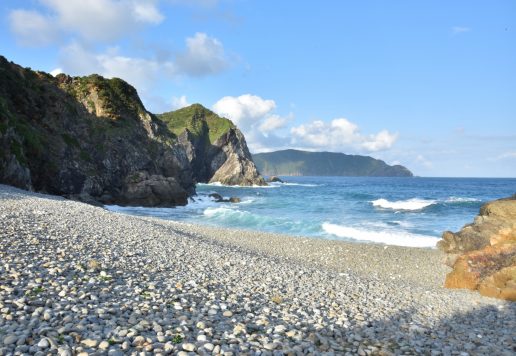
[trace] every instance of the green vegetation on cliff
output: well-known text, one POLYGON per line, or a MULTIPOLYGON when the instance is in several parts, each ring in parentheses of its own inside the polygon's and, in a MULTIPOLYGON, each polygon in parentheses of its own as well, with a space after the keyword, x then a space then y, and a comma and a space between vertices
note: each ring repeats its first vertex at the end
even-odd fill
POLYGON ((310 152, 295 150, 283 150, 274 152, 266 153, 254 154, 253 158, 260 172, 265 175, 288 175, 315 176, 403 176, 409 177, 413 175, 408 169, 400 165, 391 166, 380 160, 368 156, 348 155, 342 153, 324 152, 310 152))
POLYGON ((119 78, 107 79, 95 74, 83 77, 72 77, 62 73, 56 76, 22 67, 0 56, 0 182, 22 188, 77 198, 89 202, 132 204, 147 206, 186 204, 188 195, 194 192, 196 182, 207 182, 216 175, 217 179, 235 184, 259 184, 263 182, 252 161, 243 136, 230 121, 197 104, 174 112, 160 115, 163 121, 146 110, 134 87, 119 78), (187 129, 190 134, 179 137, 187 129))
POLYGON ((199 104, 194 104, 178 110, 157 115, 158 118, 165 122, 170 131, 172 131, 177 137, 186 130, 190 131, 196 138, 204 134, 204 130, 209 130, 209 141, 212 144, 225 133, 236 126, 229 120, 221 117, 199 104))

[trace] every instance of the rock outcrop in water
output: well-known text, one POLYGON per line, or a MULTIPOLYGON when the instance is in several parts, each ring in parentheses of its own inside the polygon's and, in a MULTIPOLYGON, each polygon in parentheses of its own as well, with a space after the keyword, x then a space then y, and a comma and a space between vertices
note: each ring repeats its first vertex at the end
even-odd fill
POLYGON ((194 104, 188 107, 173 112, 157 115, 160 119, 168 125, 171 131, 178 135, 180 145, 184 146, 189 161, 193 169, 194 178, 199 182, 217 182, 227 185, 241 185, 245 186, 258 185, 266 185, 264 179, 260 176, 249 152, 244 136, 230 120, 220 117, 213 112, 198 104, 194 104))
POLYGON ((113 203, 129 205, 166 206, 186 204, 188 196, 194 193, 196 182, 220 181, 226 184, 262 184, 263 180, 256 170, 242 134, 229 120, 221 118, 210 112, 209 116, 202 114, 208 111, 198 104, 186 109, 179 115, 160 115, 166 122, 146 110, 133 87, 119 78, 107 79, 100 76, 72 77, 62 74, 54 77, 46 73, 23 68, 0 57, 0 182, 31 190, 66 196, 89 202, 113 203), (195 122, 194 128, 183 124, 195 122))
POLYGON ((516 194, 515 196, 490 202, 482 206, 479 214, 475 219, 473 223, 465 226, 457 233, 446 231, 443 235, 443 239, 438 242, 438 248, 447 253, 446 263, 454 269, 446 276, 445 287, 452 288, 465 288, 479 291, 482 295, 516 301, 516 194))

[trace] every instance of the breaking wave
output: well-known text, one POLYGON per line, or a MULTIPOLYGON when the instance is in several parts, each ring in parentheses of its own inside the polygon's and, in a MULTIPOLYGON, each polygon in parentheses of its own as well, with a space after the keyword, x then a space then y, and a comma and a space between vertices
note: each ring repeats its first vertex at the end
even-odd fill
POLYGON ((420 210, 425 208, 436 203, 436 200, 429 200, 413 198, 412 199, 396 201, 389 201, 385 199, 378 199, 371 202, 373 206, 386 209, 401 210, 407 210, 411 211, 416 210, 420 210))
POLYGON ((326 222, 322 224, 323 230, 327 233, 338 237, 356 240, 387 244, 392 245, 414 247, 434 247, 439 239, 438 237, 416 234, 400 230, 393 231, 385 230, 380 231, 344 226, 326 222))

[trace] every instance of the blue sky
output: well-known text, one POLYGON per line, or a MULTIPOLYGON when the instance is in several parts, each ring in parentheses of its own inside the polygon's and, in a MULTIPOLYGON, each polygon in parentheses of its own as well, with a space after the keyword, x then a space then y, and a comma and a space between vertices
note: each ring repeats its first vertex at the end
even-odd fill
POLYGON ((15 62, 34 69, 80 75, 94 73, 126 79, 137 88, 148 110, 157 113, 198 102, 232 119, 244 132, 252 152, 294 148, 372 155, 391 163, 402 163, 420 176, 463 176, 516 177, 516 1, 501 1, 309 1, 179 0, 33 0, 23 1, 5 0, 1 2, 0 53, 15 62))

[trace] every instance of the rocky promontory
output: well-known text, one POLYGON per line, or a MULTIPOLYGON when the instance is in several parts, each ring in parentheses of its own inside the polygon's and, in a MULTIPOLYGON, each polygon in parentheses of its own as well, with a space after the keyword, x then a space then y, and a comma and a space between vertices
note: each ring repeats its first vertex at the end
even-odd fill
POLYGON ((134 87, 119 78, 108 79, 95 75, 76 77, 60 74, 53 78, 50 74, 21 67, 0 56, 0 182, 29 190, 65 196, 91 203, 154 206, 185 205, 189 196, 195 193, 195 183, 219 181, 225 184, 242 185, 265 184, 252 161, 244 137, 231 121, 220 117, 198 104, 171 113, 156 115, 146 110, 134 87))
POLYGON ((512 197, 493 201, 482 206, 479 214, 472 223, 465 226, 457 233, 447 231, 443 234, 443 238, 438 243, 438 248, 447 253, 446 264, 454 269, 446 277, 445 286, 449 288, 464 288, 479 291, 482 295, 509 300, 516 301, 516 194, 512 197))

